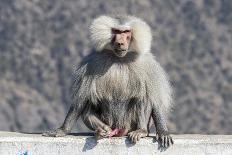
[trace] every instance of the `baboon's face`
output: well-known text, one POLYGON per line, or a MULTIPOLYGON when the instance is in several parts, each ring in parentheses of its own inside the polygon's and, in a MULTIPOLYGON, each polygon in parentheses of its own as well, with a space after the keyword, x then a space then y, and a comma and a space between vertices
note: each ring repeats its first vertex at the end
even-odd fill
POLYGON ((113 36, 112 40, 112 44, 113 50, 115 55, 119 57, 123 57, 127 54, 131 40, 132 34, 132 30, 128 28, 122 28, 120 29, 112 28, 112 36, 113 36))

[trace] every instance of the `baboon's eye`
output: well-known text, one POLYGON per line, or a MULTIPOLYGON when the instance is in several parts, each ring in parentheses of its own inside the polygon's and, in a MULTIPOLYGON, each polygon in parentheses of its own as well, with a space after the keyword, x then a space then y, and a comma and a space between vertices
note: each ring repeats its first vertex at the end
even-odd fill
POLYGON ((119 34, 123 32, 121 30, 112 28, 112 33, 115 34, 119 34))
POLYGON ((123 31, 123 33, 128 33, 132 31, 130 30, 127 30, 123 31))

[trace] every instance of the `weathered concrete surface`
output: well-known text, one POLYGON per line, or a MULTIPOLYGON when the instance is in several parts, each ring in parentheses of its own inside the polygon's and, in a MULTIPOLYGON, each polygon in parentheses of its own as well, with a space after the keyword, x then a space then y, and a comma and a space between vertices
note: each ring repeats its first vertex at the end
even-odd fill
POLYGON ((34 155, 32 154, 41 155, 68 155, 91 154, 102 155, 106 154, 135 155, 139 154, 144 155, 157 154, 170 155, 232 155, 232 135, 173 135, 175 142, 174 146, 166 150, 159 149, 156 141, 152 137, 148 137, 143 139, 138 143, 134 145, 127 141, 126 138, 116 138, 106 139, 100 140, 97 144, 92 136, 80 135, 75 134, 60 138, 42 137, 41 134, 27 134, 8 132, 0 132, 0 155, 16 155, 23 154, 34 155))

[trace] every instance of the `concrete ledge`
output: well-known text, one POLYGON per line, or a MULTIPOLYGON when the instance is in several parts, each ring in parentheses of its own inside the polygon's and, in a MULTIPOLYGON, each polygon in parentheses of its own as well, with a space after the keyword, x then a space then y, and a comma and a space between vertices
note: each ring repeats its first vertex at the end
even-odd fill
POLYGON ((156 141, 151 137, 144 138, 134 145, 127 141, 125 137, 119 138, 102 139, 97 144, 92 136, 88 136, 85 134, 77 134, 69 135, 65 137, 56 138, 46 137, 42 137, 41 134, 26 134, 10 132, 0 132, 0 155, 21 155, 19 154, 28 155, 74 155, 85 154, 102 155, 106 154, 135 155, 139 154, 144 155, 157 154, 170 155, 205 155, 203 154, 212 155, 232 155, 232 135, 173 135, 175 143, 172 147, 166 150, 159 149, 156 141))

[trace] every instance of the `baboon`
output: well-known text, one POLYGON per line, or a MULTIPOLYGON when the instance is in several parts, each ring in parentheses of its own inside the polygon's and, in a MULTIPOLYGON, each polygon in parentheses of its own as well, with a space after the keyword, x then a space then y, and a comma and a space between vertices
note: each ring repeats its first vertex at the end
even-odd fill
POLYGON ((106 137, 117 136, 123 136, 127 135, 132 142, 137 142, 139 139, 148 135, 149 127, 149 123, 152 117, 156 128, 158 142, 164 147, 168 147, 174 142, 169 134, 166 120, 172 104, 172 92, 169 81, 165 72, 152 54, 151 49, 152 34, 149 26, 142 20, 133 16, 118 16, 114 17, 106 16, 100 16, 94 20, 90 27, 91 39, 95 46, 96 51, 86 57, 75 72, 72 87, 72 93, 71 97, 73 102, 62 126, 56 130, 47 132, 42 135, 47 136, 55 136, 53 137, 63 136, 69 133, 80 115, 86 126, 95 131, 97 139, 106 137))

